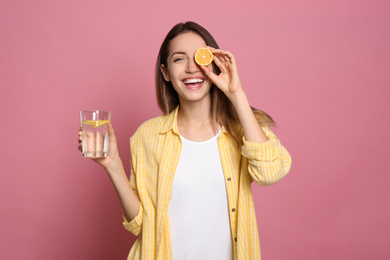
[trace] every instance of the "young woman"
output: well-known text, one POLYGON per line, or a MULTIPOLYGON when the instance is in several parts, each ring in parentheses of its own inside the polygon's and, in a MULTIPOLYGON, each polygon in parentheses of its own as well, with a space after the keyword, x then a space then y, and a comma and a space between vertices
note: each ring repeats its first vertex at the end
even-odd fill
POLYGON ((272 118, 265 113, 250 106, 241 84, 234 56, 230 52, 220 50, 215 40, 206 29, 193 22, 179 23, 170 30, 161 47, 156 64, 156 90, 158 103, 164 115, 147 121, 141 125, 131 139, 131 174, 129 182, 118 153, 113 127, 109 125, 108 129, 110 137, 109 152, 107 158, 94 160, 105 168, 113 183, 124 211, 124 225, 126 229, 139 236, 129 254, 128 259, 214 259, 260 259, 260 248, 251 185, 253 181, 261 185, 269 185, 277 182, 287 174, 291 165, 291 158, 289 154, 269 128, 273 123, 272 118), (214 62, 208 66, 202 67, 195 63, 194 54, 200 47, 208 47, 214 55, 214 62))

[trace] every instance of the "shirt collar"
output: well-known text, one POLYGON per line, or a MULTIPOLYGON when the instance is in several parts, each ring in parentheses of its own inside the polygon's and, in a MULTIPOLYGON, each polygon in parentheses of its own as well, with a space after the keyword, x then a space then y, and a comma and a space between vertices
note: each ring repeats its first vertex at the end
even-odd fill
MULTIPOLYGON (((166 133, 171 130, 178 135, 180 135, 178 129, 177 122, 177 118, 179 107, 178 105, 170 114, 166 115, 166 120, 163 126, 160 131, 161 135, 162 134, 166 133)), ((227 132, 224 126, 222 126, 222 130, 221 133, 223 133, 227 134, 227 132)))
POLYGON ((161 134, 166 133, 171 130, 178 135, 179 135, 179 133, 177 123, 177 117, 179 106, 177 106, 170 114, 166 115, 166 119, 164 124, 160 131, 161 134))
POLYGON ((223 133, 227 134, 227 132, 224 126, 222 124, 222 129, 221 133, 223 133))

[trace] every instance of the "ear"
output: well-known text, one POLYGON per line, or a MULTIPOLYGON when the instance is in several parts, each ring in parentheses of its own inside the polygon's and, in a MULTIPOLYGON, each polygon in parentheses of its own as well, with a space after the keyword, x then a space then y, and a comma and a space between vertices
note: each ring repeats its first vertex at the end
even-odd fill
POLYGON ((169 72, 168 74, 168 69, 162 64, 161 63, 160 68, 162 73, 165 80, 168 82, 170 81, 169 72))

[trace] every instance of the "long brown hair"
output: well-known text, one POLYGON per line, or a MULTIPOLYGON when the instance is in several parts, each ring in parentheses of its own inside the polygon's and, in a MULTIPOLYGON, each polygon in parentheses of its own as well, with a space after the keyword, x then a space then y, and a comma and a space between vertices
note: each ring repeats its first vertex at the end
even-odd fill
MULTIPOLYGON (((193 32, 202 37, 208 46, 219 49, 219 46, 211 34, 204 28, 195 22, 194 22, 190 21, 188 22, 176 24, 169 32, 161 45, 156 64, 155 71, 156 92, 157 102, 161 110, 164 114, 168 114, 174 110, 179 104, 179 98, 177 93, 174 89, 171 82, 165 81, 161 71, 161 64, 166 68, 168 67, 167 59, 169 54, 169 44, 171 40, 177 36, 186 32, 193 32)), ((243 134, 239 122, 238 116, 232 104, 225 94, 217 87, 213 84, 210 91, 211 93, 211 113, 215 121, 223 125, 228 133, 240 144, 243 134)), ((274 124, 274 120, 266 113, 255 108, 251 107, 256 118, 261 126, 272 125, 274 124)), ((215 74, 219 75, 221 70, 213 63, 213 70, 215 74)))

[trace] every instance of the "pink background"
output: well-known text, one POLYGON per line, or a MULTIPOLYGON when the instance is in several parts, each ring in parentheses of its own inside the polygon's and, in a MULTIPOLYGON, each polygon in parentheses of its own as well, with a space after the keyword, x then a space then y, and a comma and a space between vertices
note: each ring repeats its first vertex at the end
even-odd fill
POLYGON ((243 84, 252 105, 269 112, 279 124, 274 130, 293 157, 291 173, 277 185, 266 187, 253 186, 263 259, 390 259, 389 190, 389 136, 390 32, 390 4, 388 0, 364 1, 360 0, 294 1, 284 0, 242 1, 140 1, 75 0, 65 1, 19 1, 5 0, 0 2, 0 57, 1 151, 0 199, 1 204, 0 259, 125 259, 135 238, 122 227, 121 208, 112 185, 103 169, 88 159, 84 159, 77 149, 77 136, 80 110, 96 108, 111 110, 122 159, 129 172, 129 138, 143 121, 160 114, 155 101, 154 86, 154 66, 159 46, 169 29, 178 22, 193 20, 205 26, 216 38, 222 49, 230 50, 236 56, 243 84))

